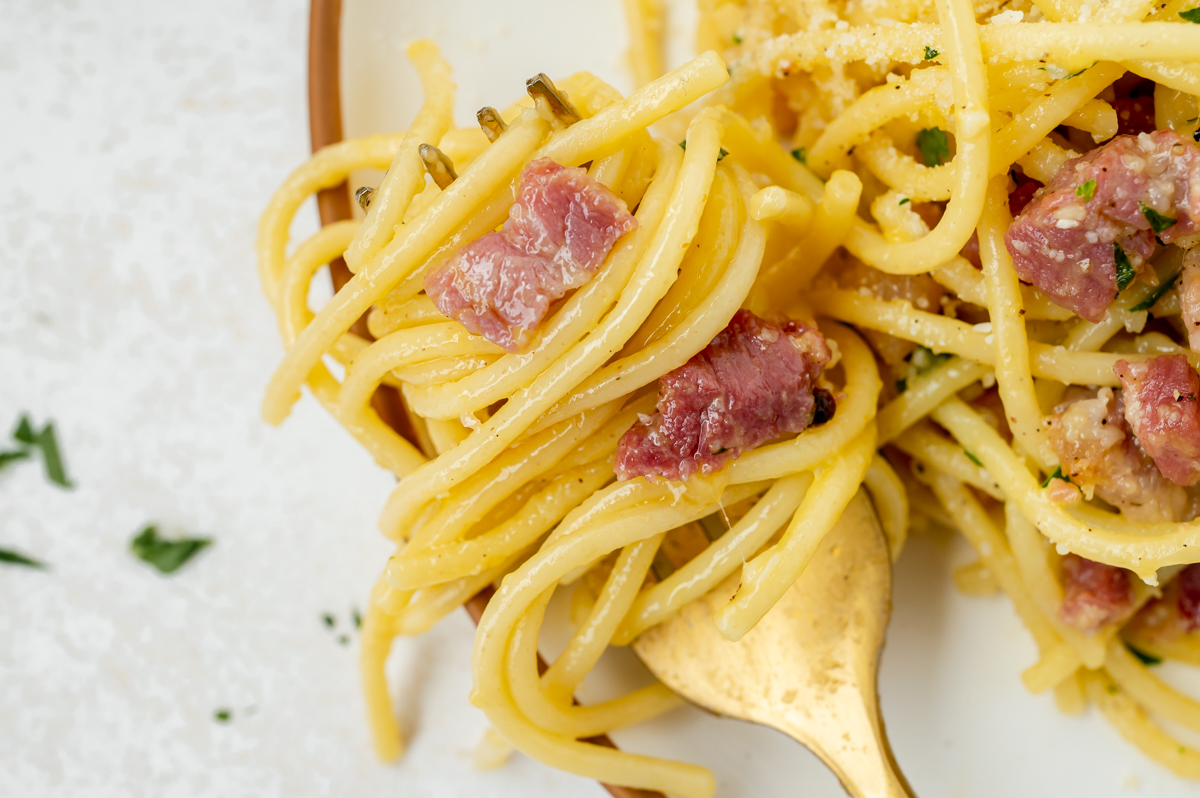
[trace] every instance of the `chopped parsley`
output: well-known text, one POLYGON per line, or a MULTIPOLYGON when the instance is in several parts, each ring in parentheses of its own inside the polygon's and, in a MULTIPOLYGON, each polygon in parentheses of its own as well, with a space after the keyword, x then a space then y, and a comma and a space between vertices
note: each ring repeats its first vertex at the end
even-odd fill
POLYGON ((968 459, 972 461, 976 465, 982 467, 983 464, 978 458, 975 454, 968 450, 964 449, 964 453, 968 459))
POLYGON ((1200 24, 1200 7, 1195 8, 1179 12, 1178 16, 1186 21, 1193 23, 1200 24))
POLYGON ((1131 308, 1133 312, 1149 311, 1162 297, 1165 293, 1171 289, 1178 280, 1179 274, 1176 274, 1157 288, 1153 293, 1144 300, 1131 308))
POLYGON ((806 164, 807 155, 807 151, 805 147, 801 147, 791 150, 791 156, 801 164, 806 164))
POLYGON ((357 608, 352 608, 352 621, 355 629, 361 629, 362 625, 362 618, 357 608))
POLYGON ((1142 214, 1149 223, 1156 234, 1160 233, 1176 224, 1177 219, 1163 215, 1159 213, 1139 200, 1139 207, 1142 214))
POLYGON ((1084 198, 1085 201, 1090 201, 1093 199, 1095 190, 1097 183, 1095 179, 1091 179, 1077 187, 1075 192, 1076 196, 1084 198))
POLYGON ((924 165, 928 167, 938 166, 949 159, 949 147, 946 132, 939 128, 935 127, 921 130, 917 133, 916 143, 923 159, 924 165))
POLYGON ((30 458, 30 454, 29 450, 25 448, 18 449, 0 452, 0 470, 11 463, 30 458))
POLYGON ((338 637, 338 643, 342 645, 347 645, 350 641, 349 635, 343 634, 338 637))
POLYGON ((213 542, 209 538, 182 538, 174 540, 159 537, 157 527, 152 524, 145 527, 131 542, 130 547, 133 554, 165 574, 170 574, 177 570, 202 549, 213 542))
POLYGON ((232 717, 232 710, 222 708, 214 711, 214 720, 220 723, 228 723, 232 717))
POLYGON ((54 428, 53 422, 49 422, 36 432, 27 414, 23 414, 11 437, 20 445, 17 450, 0 453, 0 467, 14 461, 27 458, 33 449, 38 449, 41 454, 47 478, 56 485, 69 489, 74 487, 66 475, 54 428))
POLYGON ((1078 76, 1082 74, 1086 71, 1092 67, 1088 66, 1074 73, 1067 75, 1065 79, 1068 80, 1078 76))
POLYGON ((1126 254, 1119 244, 1114 243, 1114 254, 1116 270, 1117 284, 1118 290, 1123 290, 1133 281, 1136 276, 1136 271, 1131 264, 1126 254))
POLYGON ((936 354, 928 348, 923 346, 918 346, 913 352, 910 357, 910 363, 915 369, 917 375, 922 375, 938 367, 951 358, 952 354, 948 353, 936 354))
POLYGON ((900 200, 898 204, 902 206, 903 205, 908 204, 911 202, 911 198, 905 197, 900 200))
MULTIPOLYGON (((723 148, 720 148, 717 160, 718 162, 728 155, 729 155, 728 151, 723 148)), ((679 145, 685 152, 687 143, 685 139, 679 143, 679 145)))
POLYGON ((0 563, 4 563, 38 569, 44 569, 46 566, 42 563, 17 552, 12 550, 0 548, 0 563))
POLYGON ((1048 487, 1052 480, 1057 479, 1070 483, 1071 483, 1071 479, 1062 472, 1061 466, 1058 466, 1041 484, 1042 489, 1048 487))
POLYGON ((324 623, 328 628, 333 629, 336 624, 336 620, 333 615, 327 613, 322 615, 322 619, 324 623))
POLYGON ((928 46, 925 46, 924 51, 924 60, 928 61, 937 58, 939 54, 939 51, 928 46))
POLYGON ((735 44, 741 44, 743 41, 743 39, 739 33, 736 32, 732 34, 731 40, 735 44))
POLYGON ((1159 657, 1142 651, 1126 643, 1126 647, 1143 665, 1150 666, 1161 664, 1163 660, 1159 657))

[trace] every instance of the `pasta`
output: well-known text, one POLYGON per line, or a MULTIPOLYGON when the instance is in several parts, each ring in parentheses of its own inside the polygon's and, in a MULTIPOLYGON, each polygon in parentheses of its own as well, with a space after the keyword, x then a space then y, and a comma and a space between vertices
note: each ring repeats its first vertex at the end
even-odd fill
POLYGON ((287 350, 265 393, 263 418, 278 425, 306 387, 399 481, 381 513, 380 530, 397 545, 373 591, 364 626, 362 674, 376 750, 386 760, 403 752, 383 669, 394 638, 421 633, 477 594, 495 588, 474 640, 472 699, 508 744, 551 765, 610 783, 700 798, 716 788, 706 768, 617 750, 588 739, 673 709, 680 700, 659 683, 593 706, 574 705, 572 694, 609 645, 624 645, 740 571, 740 587, 713 622, 729 641, 742 638, 800 575, 860 486, 873 498, 894 560, 921 520, 959 529, 980 559, 953 574, 964 593, 1007 595, 1039 649, 1022 681, 1072 713, 1094 703, 1126 739, 1177 774, 1200 779, 1200 753, 1169 736, 1155 717, 1200 731, 1200 705, 1157 679, 1146 663, 1163 656, 1200 663, 1200 492, 1200 356, 1189 341, 1200 322, 1200 258, 1187 253, 1200 239, 1200 147, 1200 12, 1183 0, 1100 4, 1071 0, 859 4, 834 0, 700 0, 699 57, 664 73, 660 1, 626 0, 635 91, 627 97, 588 73, 530 80, 528 97, 501 111, 481 109, 480 128, 454 128, 452 71, 430 41, 408 48, 426 97, 408 131, 338 143, 317 152, 276 194, 259 222, 259 274, 287 350), (359 192, 366 217, 332 224, 288 252, 287 227, 304 198, 367 168, 388 170, 381 184, 359 192), (573 588, 581 612, 568 648, 541 672, 536 641, 548 600, 561 587, 573 588), (339 256, 354 276, 315 314, 306 304, 311 280, 339 256), (383 421, 373 401, 381 387, 399 391, 415 430, 408 440, 383 421), (591 238, 545 242, 585 218, 591 238), (689 551, 682 565, 662 567, 667 547, 689 551), (682 142, 655 133, 684 123, 682 142))

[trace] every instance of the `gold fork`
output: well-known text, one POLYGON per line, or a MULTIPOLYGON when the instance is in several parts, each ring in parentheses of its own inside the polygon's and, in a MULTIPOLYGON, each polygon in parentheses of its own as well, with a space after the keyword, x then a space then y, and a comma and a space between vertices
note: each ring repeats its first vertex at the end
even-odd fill
POLYGON ((677 617, 645 632, 633 644, 634 651, 657 677, 682 697, 714 713, 770 726, 789 735, 817 754, 834 772, 854 798, 911 798, 912 793, 894 761, 880 719, 876 686, 878 659, 890 613, 891 568, 886 544, 873 508, 860 490, 800 578, 753 630, 735 644, 722 637, 711 622, 714 609, 726 604, 738 586, 736 574, 708 595, 685 606, 677 617))

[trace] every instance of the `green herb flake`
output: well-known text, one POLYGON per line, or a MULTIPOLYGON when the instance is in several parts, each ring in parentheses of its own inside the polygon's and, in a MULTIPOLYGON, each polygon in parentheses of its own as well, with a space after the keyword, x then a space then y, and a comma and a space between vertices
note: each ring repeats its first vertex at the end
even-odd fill
POLYGON ((902 206, 911 202, 911 198, 905 197, 900 200, 898 204, 902 206))
POLYGON ((738 45, 742 44, 743 40, 742 36, 737 32, 733 33, 731 38, 733 43, 738 45))
POLYGON ((28 449, 23 448, 14 450, 0 452, 0 470, 12 463, 27 459, 31 456, 28 449))
POLYGON ((214 720, 220 723, 228 723, 232 717, 232 710, 222 708, 214 711, 214 720))
POLYGON ((1140 201, 1138 202, 1142 214, 1149 223, 1156 234, 1160 233, 1176 224, 1177 219, 1160 214, 1152 208, 1140 201))
POLYGON ((1126 254, 1119 244, 1114 243, 1114 254, 1116 270, 1117 284, 1118 290, 1123 290, 1133 281, 1136 276, 1136 271, 1131 264, 1126 254))
POLYGON ((1085 201, 1090 201, 1093 199, 1095 190, 1097 183, 1095 179, 1091 179, 1076 188, 1075 192, 1076 196, 1084 198, 1085 201))
POLYGON ((353 607, 351 615, 353 624, 356 629, 361 629, 362 625, 362 618, 358 609, 353 607))
POLYGON ((719 162, 724 158, 729 155, 728 151, 723 148, 720 148, 717 160, 719 162))
POLYGON ((338 637, 338 643, 341 645, 348 645, 350 641, 349 635, 343 634, 338 637))
POLYGON ((46 566, 42 563, 17 552, 12 550, 0 548, 0 563, 4 563, 38 569, 44 569, 46 566))
MULTIPOLYGON (((28 415, 23 413, 11 437, 25 447, 32 447, 40 450, 47 478, 56 485, 69 489, 74 487, 66 474, 53 423, 49 422, 39 431, 35 431, 28 415)), ((24 458, 11 452, 6 452, 5 455, 10 455, 5 462, 24 458)), ((6 463, 0 461, 0 466, 6 463)))
POLYGON ((1131 308, 1131 311, 1136 312, 1148 311, 1172 288, 1179 278, 1178 273, 1157 288, 1153 293, 1144 300, 1131 308))
POLYGON ((952 355, 948 353, 936 354, 931 350, 923 346, 918 346, 913 352, 910 357, 910 363, 915 369, 917 374, 922 375, 929 372, 938 367, 950 359, 952 355))
POLYGON ((938 57, 939 51, 928 46, 925 46, 924 51, 924 58, 923 60, 927 61, 932 60, 938 57))
POLYGON ((975 454, 968 450, 964 449, 964 453, 968 459, 972 461, 976 466, 983 467, 983 464, 975 454))
POLYGON ((1142 651, 1126 643, 1126 647, 1143 665, 1150 666, 1161 664, 1163 660, 1159 657, 1142 651))
POLYGON ((1116 695, 1118 691, 1116 685, 1110 683, 1106 685, 1106 689, 1108 693, 1112 695, 1116 695))
POLYGON ((903 378, 895 380, 895 388, 898 394, 902 394, 906 391, 907 387, 907 379, 903 378))
POLYGON ((1193 23, 1200 24, 1200 7, 1195 8, 1179 12, 1178 16, 1186 21, 1193 23))
POLYGON ((1041 484, 1042 489, 1048 487, 1052 480, 1058 479, 1071 484, 1071 479, 1062 472, 1061 466, 1058 466, 1041 484))
POLYGON ((130 547, 133 554, 166 575, 176 571, 202 549, 213 542, 209 538, 181 538, 174 541, 159 537, 156 525, 147 525, 131 542, 130 547))
POLYGON ((327 613, 322 615, 322 619, 324 623, 328 628, 332 629, 336 626, 336 621, 333 615, 327 613))
POLYGON ((791 150, 791 156, 797 161, 802 164, 806 164, 807 160, 807 149, 804 147, 800 147, 795 149, 791 150))
POLYGON ((1067 75, 1065 79, 1068 80, 1077 77, 1082 74, 1086 71, 1092 67, 1088 66, 1074 73, 1067 75))
POLYGON ((949 159, 949 146, 946 132, 939 128, 935 127, 921 130, 917 135, 916 142, 918 148, 921 153, 925 167, 939 166, 949 159))

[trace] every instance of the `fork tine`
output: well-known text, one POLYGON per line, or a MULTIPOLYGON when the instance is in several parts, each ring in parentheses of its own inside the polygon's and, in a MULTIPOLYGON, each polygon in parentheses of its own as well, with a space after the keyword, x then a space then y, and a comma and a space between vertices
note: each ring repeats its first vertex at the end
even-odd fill
POLYGON ((581 120, 581 115, 573 105, 559 92, 550 79, 545 73, 539 73, 527 81, 526 86, 528 93, 540 107, 543 103, 554 118, 558 120, 563 126, 569 126, 581 120))
POLYGON ((499 113, 496 109, 486 105, 477 112, 477 121, 490 142, 495 142, 499 137, 507 128, 499 113))
POLYGON ((441 189, 447 188, 457 177, 450 159, 437 147, 429 144, 422 144, 419 148, 419 154, 424 164, 426 170, 441 189))

